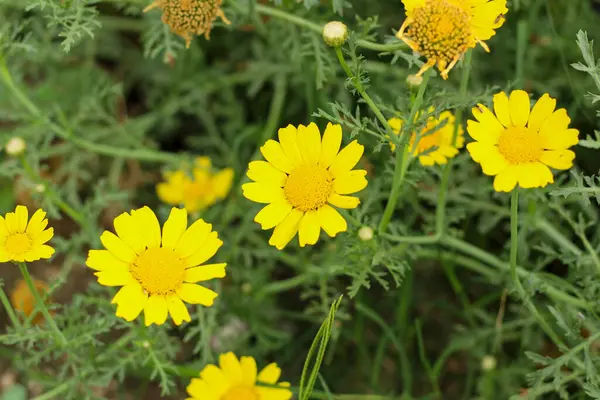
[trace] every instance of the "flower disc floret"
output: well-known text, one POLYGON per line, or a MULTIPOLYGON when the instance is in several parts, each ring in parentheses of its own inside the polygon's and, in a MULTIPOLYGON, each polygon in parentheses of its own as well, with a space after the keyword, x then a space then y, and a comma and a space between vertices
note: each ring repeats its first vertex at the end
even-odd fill
POLYGON ((256 360, 252 357, 244 357, 238 358, 232 352, 219 355, 219 365, 209 364, 200 372, 199 378, 193 378, 187 388, 187 392, 190 397, 186 400, 288 400, 292 398, 292 393, 289 389, 290 385, 288 382, 279 382, 281 370, 275 363, 269 364, 258 373, 256 360))
POLYGON ((555 110, 556 100, 545 93, 531 109, 529 95, 521 90, 515 90, 508 96, 503 92, 496 94, 493 99, 494 113, 480 103, 472 111, 476 120, 468 120, 467 130, 475 142, 467 144, 467 148, 473 160, 481 164, 484 174, 494 176, 494 190, 501 192, 510 192, 518 185, 523 188, 543 187, 554 181, 550 168, 565 170, 572 166, 575 155, 569 148, 578 143, 578 130, 569 128, 570 120, 565 109, 555 110))
POLYGON ((354 141, 340 151, 342 136, 341 126, 328 124, 322 138, 317 126, 312 122, 308 127, 301 125, 297 128, 291 125, 278 131, 279 141, 269 140, 260 149, 266 161, 254 161, 249 164, 248 176, 253 182, 242 185, 244 196, 253 201, 267 205, 256 215, 255 220, 264 230, 275 228, 269 243, 281 250, 298 234, 300 247, 316 244, 322 228, 331 238, 347 230, 347 224, 343 217, 331 206, 348 209, 356 208, 360 202, 358 198, 346 195, 358 192, 367 186, 366 170, 353 170, 364 152, 363 146, 354 141))
POLYGON ((187 228, 187 211, 183 209, 173 208, 162 229, 154 212, 146 207, 119 215, 114 221, 116 234, 105 230, 100 239, 106 250, 90 250, 86 264, 94 270, 100 284, 107 286, 122 286, 111 302, 117 305, 116 315, 132 322, 144 310, 145 325, 163 324, 170 314, 176 326, 185 321, 190 321, 190 315, 184 303, 197 304, 210 307, 219 294, 196 283, 224 277, 226 264, 203 264, 214 256, 223 243, 218 238, 218 234, 212 230, 212 226, 200 219, 187 228))
POLYGON ((46 244, 53 236, 53 228, 46 229, 49 221, 45 218, 46 214, 41 208, 37 210, 29 220, 28 215, 28 208, 22 205, 16 207, 15 212, 9 212, 4 217, 0 216, 0 262, 14 261, 15 262, 28 262, 50 258, 54 253, 54 249, 46 244))
POLYGON ((396 36, 405 42, 416 52, 427 58, 427 63, 423 65, 417 76, 421 76, 426 70, 437 64, 443 78, 447 80, 450 71, 466 51, 480 43, 485 50, 490 51, 484 41, 489 39, 504 22, 504 15, 508 10, 506 6, 506 0, 403 0, 406 9, 407 17, 396 36))

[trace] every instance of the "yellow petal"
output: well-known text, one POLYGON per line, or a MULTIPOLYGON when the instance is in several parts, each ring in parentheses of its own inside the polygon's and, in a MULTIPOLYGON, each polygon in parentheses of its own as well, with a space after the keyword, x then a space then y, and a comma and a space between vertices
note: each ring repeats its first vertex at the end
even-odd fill
POLYGON ((128 269, 112 269, 108 270, 100 271, 95 273, 98 279, 98 283, 105 286, 125 286, 131 283, 135 280, 128 269))
POLYGON ((276 363, 271 363, 264 368, 258 375, 257 380, 262 383, 270 384, 271 385, 275 385, 279 379, 281 375, 281 370, 276 363))
POLYGON ((259 149, 267 161, 275 167, 281 171, 289 174, 293 169, 293 164, 285 154, 280 144, 273 140, 269 140, 259 149))
POLYGON ((200 376, 208 385, 214 393, 218 398, 222 396, 231 386, 222 371, 217 367, 215 365, 209 364, 201 371, 200 376))
POLYGON ((306 212, 300 221, 299 226, 299 242, 301 247, 304 247, 306 245, 314 245, 318 241, 320 233, 320 223, 317 211, 310 211, 306 212))
POLYGON ((287 158, 291 163, 293 167, 303 164, 303 160, 298 145, 297 137, 298 131, 293 125, 289 125, 285 128, 281 128, 278 132, 279 142, 283 151, 287 158))
POLYGON ((529 95, 525 91, 521 90, 514 90, 510 95, 509 103, 511 120, 513 125, 519 127, 524 127, 527 123, 529 117, 530 111, 530 102, 529 95))
POLYGON ((360 145, 355 139, 348 146, 341 150, 335 158, 329 169, 333 176, 335 177, 351 170, 354 168, 362 156, 364 150, 364 146, 360 145))
POLYGON ((187 210, 176 208, 172 208, 169 216, 163 227, 162 238, 162 247, 170 249, 174 249, 182 236, 185 232, 187 227, 187 210))
POLYGON ((556 100, 552 98, 547 94, 545 94, 537 101, 532 110, 529 119, 528 126, 533 132, 538 132, 545 121, 547 119, 551 116, 554 111, 556 104, 556 100))
POLYGON ((574 152, 570 150, 551 150, 547 151, 544 151, 540 157, 540 161, 550 167, 560 170, 564 170, 568 169, 572 167, 575 156, 574 152))
POLYGON ((148 299, 144 308, 145 326, 149 326, 153 324, 160 325, 165 324, 168 314, 167 302, 164 295, 151 295, 148 299))
POLYGON ((47 245, 39 245, 34 247, 28 252, 24 254, 24 256, 14 260, 19 262, 25 261, 29 262, 36 261, 42 259, 47 259, 51 257, 55 252, 53 248, 47 245))
POLYGON ((335 125, 328 123, 322 139, 321 152, 319 161, 319 165, 324 168, 328 168, 332 164, 336 157, 339 151, 341 145, 342 139, 342 130, 341 126, 337 124, 335 125))
POLYGON ((495 176, 494 183, 493 183, 495 191, 500 192, 509 192, 513 190, 517 183, 518 171, 516 167, 511 165, 499 174, 495 176))
POLYGON ((265 230, 270 229, 274 227, 283 221, 286 216, 291 212, 292 206, 286 199, 282 199, 272 203, 266 206, 255 216, 254 221, 261 225, 261 229, 265 230))
POLYGON ((198 250, 193 254, 184 260, 186 269, 200 265, 208 260, 214 256, 223 243, 218 237, 218 233, 213 231, 208 236, 204 242, 198 244, 199 246, 198 250))
POLYGON ((212 229, 212 225, 207 223, 203 219, 198 219, 185 231, 175 246, 175 252, 182 258, 188 257, 197 252, 208 237, 212 229))
POLYGON ((331 237, 335 237, 338 233, 347 231, 347 224, 345 220, 335 209, 328 205, 325 205, 318 210, 318 214, 321 226, 326 233, 331 237))
POLYGON ((366 187, 368 183, 366 179, 367 171, 363 170, 354 170, 349 172, 340 174, 337 176, 333 183, 333 188, 336 193, 341 194, 350 194, 358 192, 362 190, 366 187))
POLYGON ((128 264, 116 258, 112 253, 107 250, 90 250, 86 261, 86 265, 91 268, 95 270, 100 271, 116 269, 121 269, 128 270, 128 264))
POLYGON ((132 263, 136 257, 135 253, 128 244, 111 232, 109 231, 104 231, 100 238, 101 241, 105 248, 109 251, 116 257, 124 262, 128 264, 132 263))
POLYGON ((239 360, 232 352, 227 352, 229 353, 219 355, 219 364, 222 371, 228 381, 232 386, 236 386, 242 384, 242 371, 239 360))
POLYGON ((249 178, 256 182, 263 182, 272 185, 283 187, 288 176, 283 172, 276 168, 271 164, 265 161, 253 161, 249 163, 249 168, 247 174, 249 178))
POLYGON ((212 179, 212 183, 213 191, 216 197, 220 199, 226 197, 230 190, 232 185, 234 175, 234 171, 230 168, 227 168, 220 171, 214 175, 212 179))
POLYGON ((248 386, 254 386, 256 382, 257 376, 257 365, 255 359, 252 357, 241 357, 240 362, 241 367, 242 371, 242 383, 248 386))
POLYGON ((360 203, 360 199, 356 197, 352 196, 343 196, 336 193, 332 193, 328 199, 328 203, 340 208, 345 209, 353 209, 357 207, 360 203))
POLYGON ((0 216, 0 242, 3 242, 9 232, 8 231, 4 217, 0 216))
POLYGON ((158 184, 156 188, 158 197, 162 202, 173 205, 179 205, 183 203, 184 189, 185 183, 190 181, 189 177, 187 177, 183 171, 178 171, 174 172, 168 172, 163 175, 167 181, 158 184))
POLYGON ((188 303, 193 304, 200 304, 207 307, 213 305, 214 301, 218 295, 217 293, 209 289, 199 285, 195 284, 188 283, 184 283, 178 288, 177 293, 182 300, 188 303))
POLYGON ((493 98, 494 110, 496 116, 500 123, 505 127, 510 127, 511 123, 509 104, 509 100, 505 92, 501 92, 496 94, 493 98))
POLYGON ((140 230, 140 226, 137 224, 137 220, 127 213, 122 213, 114 219, 113 224, 117 235, 138 255, 142 253, 146 248, 146 241, 144 232, 140 230))
POLYGON ((519 186, 525 189, 541 187, 545 187, 549 183, 553 181, 553 177, 548 167, 538 162, 518 165, 518 174, 517 179, 519 186))
POLYGON ((388 120, 388 123, 393 132, 398 135, 399 134, 402 127, 403 122, 402 121, 400 118, 393 117, 388 120))
POLYGON ((480 103, 472 109, 473 116, 480 122, 479 123, 469 120, 467 123, 467 128, 468 132, 474 140, 480 141, 492 144, 496 144, 500 135, 504 130, 503 126, 489 109, 480 103))
POLYGON ((28 226, 27 224, 26 232, 30 234, 35 234, 43 231, 46 226, 48 222, 45 218, 46 214, 42 209, 38 209, 33 215, 29 221, 28 226))
POLYGON ((173 295, 166 296, 166 300, 168 311, 172 318, 175 325, 179 326, 184 321, 188 322, 192 321, 187 308, 183 302, 178 295, 175 294, 173 295))
POLYGON ((578 130, 574 129, 567 129, 571 121, 567 114, 565 108, 557 110, 553 113, 545 120, 540 129, 540 135, 542 135, 544 142, 544 148, 550 150, 559 150, 568 148, 578 143, 578 130))
POLYGON ((17 229, 18 225, 17 224, 17 220, 16 216, 14 212, 10 212, 5 215, 5 220, 7 231, 10 233, 18 233, 17 229))
POLYGON ((269 244, 276 247, 277 249, 281 250, 291 241, 298 231, 299 227, 299 223, 304 213, 294 208, 286 217, 281 223, 276 226, 270 239, 269 244))
POLYGON ((265 204, 274 202, 280 200, 284 197, 284 193, 282 188, 274 184, 269 183, 269 184, 261 182, 253 182, 242 185, 243 195, 248 199, 255 202, 265 204))
POLYGON ((473 159, 481 164, 483 173, 490 176, 496 175, 508 167, 509 163, 499 151, 498 146, 491 146, 481 143, 469 143, 467 148, 473 159))
POLYGON ((305 127, 300 125, 298 129, 298 146, 303 159, 305 163, 316 164, 319 162, 321 153, 321 138, 319 130, 316 124, 314 122, 305 127))
POLYGON ((145 206, 139 209, 131 211, 131 214, 143 235, 144 242, 148 248, 156 247, 160 247, 161 241, 161 233, 160 224, 154 212, 149 207, 145 206))
POLYGON ((187 387, 186 390, 189 395, 192 396, 193 400, 217 400, 219 399, 212 389, 203 379, 193 378, 190 383, 187 387))
POLYGON ((50 228, 43 231, 35 233, 36 234, 30 234, 33 240, 33 244, 35 245, 39 245, 43 244, 47 242, 53 237, 54 233, 54 232, 53 228, 50 228))
POLYGON ((22 205, 18 205, 16 208, 15 212, 16 220, 16 231, 21 233, 26 232, 27 225, 28 219, 28 211, 27 207, 22 205))
POLYGON ((216 264, 202 265, 197 267, 191 268, 185 270, 184 281, 190 283, 195 283, 209 280, 217 278, 223 278, 227 275, 225 270, 227 263, 216 264))
POLYGON ((113 304, 118 304, 116 312, 116 316, 120 317, 128 321, 134 321, 145 307, 148 297, 147 293, 144 292, 140 284, 135 281, 121 288, 112 301, 113 304))

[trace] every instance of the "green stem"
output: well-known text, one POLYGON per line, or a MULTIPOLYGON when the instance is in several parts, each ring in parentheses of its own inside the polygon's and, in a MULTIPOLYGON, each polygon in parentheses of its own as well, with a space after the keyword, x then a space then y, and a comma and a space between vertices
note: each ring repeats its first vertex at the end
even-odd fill
POLYGON ((30 291, 36 302, 38 308, 42 313, 51 329, 53 330, 56 337, 62 346, 66 346, 68 342, 56 324, 54 320, 50 314, 45 304, 37 290, 27 268, 26 264, 20 261, 18 264, 25 281, 30 291))
POLYGON ((63 393, 64 392, 69 389, 69 383, 68 382, 62 384, 47 392, 39 396, 37 396, 31 399, 32 400, 48 400, 55 399, 59 396, 58 395, 63 393))
POLYGON ((409 144, 408 138, 416 116, 422 105, 424 94, 428 84, 429 79, 431 75, 432 69, 429 69, 425 74, 412 107, 410 115, 401 138, 401 144, 396 150, 396 160, 392 187, 378 230, 380 234, 384 233, 388 226, 396 206, 406 171, 405 165, 408 160, 407 148, 409 144))
POLYGON ((0 301, 3 305, 13 326, 15 329, 19 329, 21 326, 21 324, 14 311, 13 307, 8 298, 5 292, 4 293, 3 285, 0 285, 0 301))
POLYGON ((68 141, 81 148, 99 154, 130 159, 136 159, 141 161, 158 162, 180 163, 182 157, 180 155, 146 149, 133 149, 119 148, 101 144, 94 143, 74 136, 70 130, 64 128, 48 119, 29 99, 16 85, 8 69, 3 57, 0 54, 0 76, 5 84, 13 95, 30 114, 34 118, 39 119, 43 122, 58 136, 62 139, 68 141))

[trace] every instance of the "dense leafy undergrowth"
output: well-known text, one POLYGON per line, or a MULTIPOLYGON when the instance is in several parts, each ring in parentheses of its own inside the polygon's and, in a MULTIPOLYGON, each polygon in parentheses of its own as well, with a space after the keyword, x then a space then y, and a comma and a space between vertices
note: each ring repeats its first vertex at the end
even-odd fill
POLYGON ((596 0, 467 0, 323 0, 157 0, 1 0, 0 5, 0 147, 0 252, 3 312, 0 354, 4 373, 2 399, 95 399, 152 398, 229 400, 326 399, 600 399, 600 223, 599 133, 600 65, 594 56, 592 39, 600 37, 600 8, 596 0), (435 67, 419 71, 427 61, 440 62, 435 67))

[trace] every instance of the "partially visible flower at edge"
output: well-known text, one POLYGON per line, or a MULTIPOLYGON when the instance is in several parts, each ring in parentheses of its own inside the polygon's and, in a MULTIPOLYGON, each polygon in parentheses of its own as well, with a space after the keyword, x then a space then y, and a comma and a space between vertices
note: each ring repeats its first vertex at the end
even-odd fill
POLYGON ((466 146, 473 160, 481 165, 484 174, 494 176, 494 189, 499 192, 511 192, 517 184, 522 188, 544 187, 549 183, 553 183, 554 179, 550 168, 565 170, 572 166, 576 154, 568 148, 578 143, 578 130, 567 128, 571 121, 564 107, 555 111, 556 100, 544 93, 531 110, 529 95, 521 90, 515 90, 508 96, 502 91, 493 97, 494 113, 480 103, 471 110, 477 121, 469 120, 467 126, 468 134, 476 141, 466 146))
POLYGON ((207 365, 200 373, 200 378, 192 378, 186 390, 190 397, 186 400, 288 400, 292 398, 292 393, 289 389, 291 383, 285 382, 278 382, 281 375, 281 370, 276 363, 271 363, 258 373, 256 360, 252 357, 243 357, 239 359, 233 352, 219 355, 219 366, 212 364, 207 365), (275 386, 276 387, 260 386, 256 383, 275 386))
POLYGON ((505 0, 403 0, 407 16, 396 36, 410 46, 412 50, 426 57, 427 61, 416 75, 421 76, 425 71, 437 64, 443 79, 447 79, 449 71, 453 68, 460 58, 470 48, 474 48, 478 43, 489 53, 489 49, 485 42, 495 35, 495 30, 502 26, 504 22, 504 16, 508 11, 505 0))
MULTIPOLYGON (((29 317, 32 314, 36 304, 36 301, 27 284, 24 280, 20 279, 10 293, 10 301, 14 308, 22 313, 25 317, 29 317)), ((41 296, 44 297, 49 288, 46 282, 40 280, 34 279, 33 282, 36 289, 41 296)), ((31 322, 35 325, 41 324, 44 320, 44 316, 40 313, 35 316, 31 322)), ((52 300, 47 296, 44 302, 48 305, 52 300)))
POLYGON ((177 206, 183 205, 189 213, 194 213, 206 209, 227 196, 231 188, 234 174, 230 167, 214 173, 211 168, 211 160, 207 157, 197 157, 192 172, 192 177, 189 176, 184 169, 164 173, 165 182, 158 183, 156 188, 159 199, 167 204, 177 206))
MULTIPOLYGON (((435 164, 443 165, 447 163, 448 159, 452 158, 458 154, 458 150, 464 146, 464 128, 459 124, 455 142, 453 145, 453 138, 456 118, 450 111, 443 111, 437 119, 432 115, 428 117, 426 125, 417 132, 410 133, 411 135, 408 148, 412 155, 419 158, 419 162, 424 166, 431 166, 435 164), (416 149, 414 145, 418 137, 418 141, 416 149)), ((403 122, 400 118, 391 118, 388 122, 396 135, 400 133, 403 122)), ((395 151, 396 145, 391 142, 392 151, 395 151)), ((434 111, 431 108, 429 112, 434 111)))
POLYGON ((22 205, 18 205, 14 212, 7 213, 4 217, 0 216, 0 262, 14 261, 17 262, 30 262, 42 259, 48 259, 54 254, 55 250, 51 247, 45 244, 53 237, 54 233, 53 227, 46 229, 48 222, 46 218, 46 214, 42 209, 38 209, 29 220, 28 216, 28 208, 22 205))
POLYGON ((192 35, 204 35, 208 41, 213 22, 219 17, 225 24, 231 24, 224 14, 221 8, 222 0, 156 0, 144 9, 144 13, 159 6, 163 12, 161 21, 169 26, 171 31, 185 39, 186 43, 186 48, 189 48, 192 40, 192 35))

